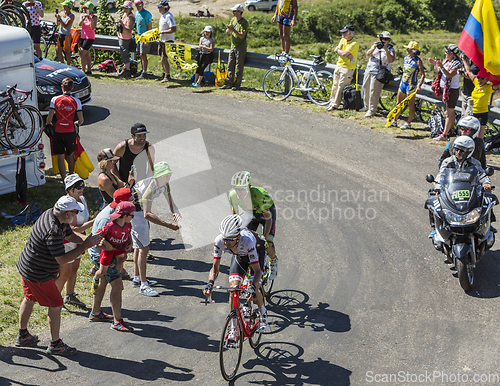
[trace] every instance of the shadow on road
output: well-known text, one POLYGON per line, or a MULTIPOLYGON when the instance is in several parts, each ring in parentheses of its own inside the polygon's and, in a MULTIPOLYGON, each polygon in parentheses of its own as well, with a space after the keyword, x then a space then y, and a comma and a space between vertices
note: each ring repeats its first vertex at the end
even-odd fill
MULTIPOLYGON (((483 258, 478 262, 474 271, 474 285, 472 290, 468 292, 469 296, 480 298, 493 298, 500 297, 500 250, 490 251, 492 250, 486 252, 483 258)), ((457 285, 459 285, 457 278, 457 285)))
POLYGON ((85 132, 85 126, 105 120, 110 114, 110 110, 104 107, 90 104, 92 105, 85 105, 83 108, 85 116, 85 120, 84 124, 80 129, 81 132, 85 132))

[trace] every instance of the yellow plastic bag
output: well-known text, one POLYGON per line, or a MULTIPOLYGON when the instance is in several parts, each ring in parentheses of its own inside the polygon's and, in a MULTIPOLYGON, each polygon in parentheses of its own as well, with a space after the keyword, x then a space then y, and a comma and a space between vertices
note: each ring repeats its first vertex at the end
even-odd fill
POLYGON ((220 52, 219 50, 218 64, 216 72, 216 77, 215 82, 216 86, 221 87, 225 85, 225 83, 227 76, 227 71, 225 66, 224 63, 221 63, 220 56, 220 52))

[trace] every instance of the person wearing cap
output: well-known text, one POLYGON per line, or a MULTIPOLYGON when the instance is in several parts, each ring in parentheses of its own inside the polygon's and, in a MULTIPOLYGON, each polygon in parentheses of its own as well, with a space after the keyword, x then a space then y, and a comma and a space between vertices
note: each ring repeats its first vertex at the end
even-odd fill
POLYGON ((84 12, 80 14, 79 25, 81 29, 80 52, 79 53, 80 58, 82 67, 82 71, 88 75, 92 75, 92 63, 91 56, 89 51, 92 46, 95 39, 95 30, 97 23, 97 16, 93 12, 94 8, 94 4, 89 0, 81 5, 82 11, 84 12))
POLYGON ((474 117, 478 119, 480 123, 480 129, 477 135, 478 138, 483 139, 485 130, 488 119, 489 108, 488 106, 491 94, 500 87, 500 84, 494 85, 488 82, 486 70, 480 69, 476 76, 474 74, 465 58, 462 57, 465 69, 465 72, 469 79, 472 79, 474 87, 471 95, 473 102, 472 112, 474 117))
POLYGON ((432 87, 438 97, 442 95, 442 101, 446 104, 445 115, 445 121, 443 133, 432 139, 436 141, 446 141, 448 133, 455 123, 455 109, 459 96, 459 71, 462 67, 462 63, 460 59, 460 49, 454 44, 450 44, 444 47, 446 52, 444 61, 433 58, 429 58, 429 63, 434 66, 438 75, 432 87))
MULTIPOLYGON (((103 227, 98 229, 96 233, 105 239, 113 248, 113 250, 102 250, 99 256, 99 268, 95 274, 92 285, 92 291, 93 295, 98 295, 100 279, 105 277, 110 266, 115 266, 119 262, 125 261, 126 257, 128 243, 132 227, 130 223, 134 216, 135 207, 133 203, 125 201, 117 204, 114 213, 109 215, 109 220, 103 227)), ((121 316, 121 308, 122 299, 120 290, 112 294, 116 297, 116 301, 112 304, 113 316, 114 320, 110 328, 122 332, 132 332, 134 329, 124 322, 121 316), (119 302, 120 307, 116 308, 113 306, 119 302)))
POLYGON ((30 233, 25 247, 22 251, 16 266, 22 278, 24 297, 19 309, 19 321, 20 327, 15 346, 37 346, 38 336, 28 333, 28 324, 35 302, 44 307, 48 307, 48 319, 50 334, 50 342, 46 352, 52 355, 61 355, 66 356, 75 354, 77 350, 63 343, 60 337, 60 319, 63 300, 55 282, 57 274, 61 266, 74 260, 87 249, 98 244, 101 240, 100 236, 86 236, 73 232, 70 225, 84 208, 83 204, 77 202, 75 198, 66 195, 59 198, 53 208, 47 210, 39 217, 30 233), (76 248, 66 253, 63 244, 65 240, 79 244, 76 248))
MULTIPOLYGON (((125 183, 112 172, 115 170, 115 164, 120 158, 114 155, 110 148, 100 150, 97 156, 98 166, 101 171, 98 177, 97 183, 103 202, 101 206, 101 209, 113 201, 113 195, 116 190, 125 187, 125 183)), ((128 186, 132 185, 134 180, 133 176, 128 176, 128 186)))
POLYGON ((276 9, 275 13, 272 18, 272 23, 277 21, 279 29, 279 33, 282 49, 282 55, 288 55, 289 53, 291 44, 290 33, 291 26, 295 26, 298 9, 297 0, 279 0, 276 9))
POLYGON ((75 160, 74 154, 75 152, 77 134, 75 129, 75 125, 81 126, 84 121, 81 103, 79 99, 71 95, 74 85, 72 79, 67 77, 62 80, 61 84, 63 95, 56 96, 51 99, 49 113, 46 121, 48 125, 52 125, 54 116, 57 118, 51 143, 52 151, 57 157, 57 161, 60 174, 63 180, 66 178, 66 171, 65 160, 67 161, 68 167, 68 174, 74 174, 75 160), (77 118, 75 121, 75 114, 77 118))
MULTIPOLYGON (((89 322, 108 322, 114 320, 114 316, 108 314, 101 310, 102 301, 106 291, 107 283, 111 285, 110 301, 113 312, 121 318, 121 293, 123 286, 122 274, 124 261, 118 259, 115 264, 108 267, 107 271, 103 278, 99 278, 99 284, 97 294, 93 294, 92 301, 92 305, 89 317, 89 322)), ((106 225, 110 220, 110 216, 114 213, 117 206, 124 202, 133 200, 132 194, 129 188, 120 188, 115 191, 113 195, 113 201, 103 209, 99 213, 96 217, 92 229, 92 234, 97 234, 98 230, 106 225)), ((99 257, 102 250, 114 250, 113 246, 105 240, 98 246, 94 246, 88 250, 89 258, 96 268, 92 275, 100 268, 100 261, 99 257)), ((129 238, 128 242, 123 249, 129 251, 132 246, 132 240, 129 238)))
POLYGON ((40 1, 33 0, 29 0, 22 3, 23 6, 25 7, 29 14, 30 23, 31 23, 30 35, 32 39, 35 52, 38 56, 43 57, 40 45, 41 41, 41 30, 40 19, 44 17, 43 6, 40 1))
POLYGON ((334 71, 330 102, 327 108, 327 111, 332 111, 339 107, 342 97, 343 88, 350 83, 353 77, 356 64, 359 47, 358 43, 354 39, 355 30, 353 25, 349 24, 339 31, 342 33, 342 37, 337 47, 335 47, 334 52, 339 56, 336 70, 334 71))
POLYGON ((365 118, 373 116, 376 114, 380 96, 384 84, 376 80, 379 70, 383 67, 390 71, 392 62, 394 62, 396 52, 391 44, 391 35, 388 31, 384 31, 378 35, 380 40, 375 42, 368 50, 366 54, 369 58, 367 66, 364 75, 363 83, 364 103, 364 108, 366 111, 365 118))
MULTIPOLYGON (((425 70, 422 61, 419 56, 420 54, 418 42, 414 41, 410 41, 408 45, 404 46, 407 50, 408 55, 404 58, 403 73, 399 87, 397 97, 397 104, 401 103, 408 95, 416 91, 420 92, 422 84, 425 80, 425 70), (418 75, 420 72, 420 80, 418 80, 418 75)), ((412 120, 413 120, 415 113, 415 96, 408 101, 409 112, 408 121, 400 128, 405 129, 410 129, 412 120)), ((401 111, 394 118, 392 123, 389 125, 392 127, 397 127, 397 121, 401 111)))
POLYGON ((130 67, 130 56, 129 58, 130 50, 129 48, 132 43, 133 37, 132 32, 135 24, 135 20, 134 16, 132 12, 133 8, 133 4, 130 0, 126 0, 121 6, 123 12, 122 17, 118 20, 117 27, 117 33, 119 40, 120 55, 121 59, 124 64, 123 71, 118 74, 119 77, 127 78, 131 78, 130 67))
MULTIPOLYGON (((79 212, 70 225, 73 232, 85 234, 85 230, 93 226, 94 219, 90 219, 88 207, 85 197, 83 196, 84 182, 82 178, 76 174, 71 174, 65 178, 64 183, 67 196, 72 197, 79 203, 83 205, 83 210, 79 212)), ((55 282, 60 293, 65 285, 66 294, 64 300, 64 305, 73 305, 85 309, 86 305, 77 298, 77 294, 74 293, 77 274, 80 264, 80 260, 83 253, 73 261, 60 266, 59 274, 55 282)), ((67 253, 79 246, 75 243, 64 241, 65 252, 67 253)))
POLYGON ((154 153, 154 148, 146 139, 147 134, 149 132, 143 123, 136 123, 131 128, 131 138, 120 142, 115 148, 113 152, 115 156, 119 157, 119 168, 113 172, 125 183, 129 183, 130 177, 135 177, 136 181, 153 175, 154 153), (132 165, 134 165, 134 172, 132 173, 132 165))
POLYGON ((178 230, 179 226, 173 223, 169 223, 162 220, 152 212, 152 206, 153 200, 163 194, 166 199, 175 222, 178 222, 181 218, 180 214, 174 202, 171 194, 169 182, 172 172, 169 166, 166 162, 162 161, 154 165, 154 176, 137 181, 133 188, 134 196, 134 202, 136 206, 136 214, 132 222, 132 236, 134 252, 134 273, 133 286, 140 286, 140 294, 147 296, 158 296, 157 292, 150 288, 151 282, 146 278, 147 260, 147 255, 149 251, 150 238, 149 229, 149 222, 174 230, 178 230))
POLYGON ((55 13, 56 22, 60 26, 56 49, 57 56, 59 61, 64 64, 64 59, 65 59, 69 66, 72 64, 71 51, 71 43, 72 39, 71 34, 71 30, 73 23, 75 19, 75 15, 70 11, 74 3, 70 0, 65 0, 61 5, 63 6, 63 10, 59 14, 55 13), (63 49, 64 51, 64 57, 63 54, 63 49))
MULTIPOLYGON (((144 9, 143 0, 135 0, 134 4, 137 10, 134 14, 136 23, 137 34, 140 35, 152 29, 152 14, 148 10, 144 9)), ((138 42, 137 45, 136 51, 140 56, 142 68, 142 71, 140 75, 135 78, 137 79, 145 79, 147 75, 148 61, 148 55, 150 51, 151 44, 147 42, 138 42)))
POLYGON ((198 57, 198 66, 196 70, 194 82, 190 85, 193 87, 200 87, 202 82, 205 68, 211 63, 213 62, 213 53, 215 41, 212 37, 212 27, 207 25, 202 32, 202 36, 200 37, 199 44, 195 49, 201 52, 198 57))
POLYGON ((232 88, 234 90, 240 90, 241 85, 245 60, 247 49, 247 35, 249 24, 247 20, 242 17, 244 7, 240 4, 236 4, 231 10, 234 16, 226 26, 227 28, 225 32, 226 35, 231 35, 231 48, 229 53, 227 79, 222 89, 232 88), (235 76, 236 74, 236 79, 234 82, 235 76))
POLYGON ((158 10, 161 15, 159 22, 160 42, 158 48, 158 55, 160 56, 163 69, 163 77, 161 80, 162 84, 171 81, 169 61, 168 62, 168 57, 166 52, 165 43, 175 43, 175 38, 176 26, 174 17, 170 11, 169 13, 170 7, 168 1, 162 0, 158 5, 157 3, 158 10))

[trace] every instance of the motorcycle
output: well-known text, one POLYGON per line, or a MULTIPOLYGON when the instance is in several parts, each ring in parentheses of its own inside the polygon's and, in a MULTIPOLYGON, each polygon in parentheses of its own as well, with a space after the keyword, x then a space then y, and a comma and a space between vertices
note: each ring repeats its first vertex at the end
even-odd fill
POLYGON ((195 13, 189 13, 190 16, 199 17, 214 17, 214 15, 210 13, 208 8, 204 7, 206 10, 206 15, 205 12, 203 10, 199 10, 195 13))
MULTIPOLYGON (((493 207, 499 203, 498 198, 490 192, 485 192, 479 182, 479 174, 477 169, 471 166, 461 169, 446 168, 442 173, 440 182, 441 188, 439 193, 431 188, 424 207, 433 214, 435 225, 435 232, 432 239, 435 249, 445 254, 448 260, 458 272, 459 282, 464 291, 470 291, 474 283, 474 270, 476 265, 481 259, 485 251, 489 250, 495 243, 495 234, 491 229, 490 225, 493 207)), ((434 177, 429 174, 425 179, 430 183, 435 182, 434 177)), ((491 176, 494 172, 492 168, 486 168, 486 175, 491 176)))

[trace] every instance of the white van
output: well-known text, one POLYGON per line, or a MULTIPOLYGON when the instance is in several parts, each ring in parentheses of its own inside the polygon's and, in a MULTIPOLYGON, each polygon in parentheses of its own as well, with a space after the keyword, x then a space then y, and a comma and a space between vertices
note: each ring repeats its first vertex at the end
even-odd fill
MULTIPOLYGON (((36 79, 35 74, 33 44, 29 34, 24 28, 0 25, 0 90, 7 90, 7 86, 17 85, 18 89, 28 91, 33 90, 32 97, 27 99, 24 103, 37 107, 36 79)), ((44 143, 40 142, 29 149, 8 149, 0 147, 0 195, 16 191, 16 176, 19 157, 26 157, 26 173, 28 188, 43 185, 45 181, 45 157, 43 151, 44 143)), ((5 129, 0 122, 0 131, 5 129)), ((4 98, 0 98, 0 111, 2 108, 1 102, 4 98)))

